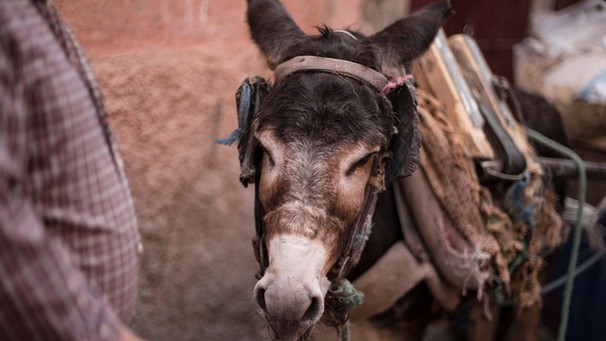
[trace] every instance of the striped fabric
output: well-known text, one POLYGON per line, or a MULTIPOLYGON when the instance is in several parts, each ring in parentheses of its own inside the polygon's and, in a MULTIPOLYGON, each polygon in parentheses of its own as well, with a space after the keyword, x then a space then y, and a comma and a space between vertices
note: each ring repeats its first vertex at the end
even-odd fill
POLYGON ((140 241, 134 208, 120 158, 109 128, 99 89, 83 54, 49 2, 33 0, 0 0, 0 340, 118 340, 118 327, 129 322, 133 314, 138 282, 138 260, 137 247, 140 241))

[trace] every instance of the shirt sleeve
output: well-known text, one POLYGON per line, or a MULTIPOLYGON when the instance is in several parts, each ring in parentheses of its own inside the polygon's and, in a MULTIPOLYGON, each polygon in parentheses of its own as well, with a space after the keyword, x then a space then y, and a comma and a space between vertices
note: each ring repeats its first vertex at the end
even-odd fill
POLYGON ((24 100, 26 88, 19 78, 19 63, 12 60, 10 47, 0 29, 0 340, 118 340, 121 322, 100 293, 89 286, 84 275, 74 263, 69 248, 60 238, 52 235, 45 230, 44 224, 28 196, 27 161, 27 106, 24 100))

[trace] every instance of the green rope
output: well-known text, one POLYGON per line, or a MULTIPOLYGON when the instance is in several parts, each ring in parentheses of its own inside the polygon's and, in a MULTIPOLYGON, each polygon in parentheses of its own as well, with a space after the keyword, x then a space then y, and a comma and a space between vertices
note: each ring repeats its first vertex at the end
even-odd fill
POLYGON ((579 186, 578 191, 578 199, 579 205, 578 207, 574 231, 572 248, 567 272, 567 276, 563 298, 561 313, 561 318, 557 341, 565 341, 569 317, 569 312, 574 280, 575 269, 579 252, 581 237, 583 209, 585 202, 586 190, 587 182, 584 162, 574 151, 554 141, 531 129, 527 129, 528 136, 537 142, 573 160, 577 164, 579 186))
POLYGON ((350 341, 350 328, 349 319, 344 325, 341 330, 340 333, 340 340, 343 341, 350 341))
MULTIPOLYGON (((341 284, 342 290, 342 299, 344 303, 348 305, 350 309, 354 307, 363 303, 364 299, 364 294, 360 291, 355 288, 351 282, 346 279, 344 279, 341 284)), ((340 341, 350 341, 350 324, 348 319, 342 327, 340 331, 340 341)))
POLYGON ((364 299, 364 295, 362 291, 357 290, 349 280, 345 279, 341 281, 342 291, 341 297, 344 303, 352 308, 363 303, 364 299))

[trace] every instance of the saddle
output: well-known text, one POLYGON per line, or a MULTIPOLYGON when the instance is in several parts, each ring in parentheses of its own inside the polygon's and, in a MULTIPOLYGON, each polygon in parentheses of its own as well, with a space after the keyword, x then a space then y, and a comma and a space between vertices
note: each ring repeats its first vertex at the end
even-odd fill
POLYGON ((412 176, 394 182, 393 189, 405 240, 395 244, 373 267, 354 282, 355 287, 365 293, 365 303, 352 310, 352 319, 364 319, 386 311, 411 289, 423 280, 443 308, 453 312, 469 292, 475 293, 478 301, 500 303, 510 299, 519 310, 540 302, 540 288, 538 272, 543 264, 542 255, 563 243, 568 231, 556 210, 555 198, 549 186, 548 175, 539 162, 522 126, 513 115, 508 102, 497 94, 493 85, 494 78, 473 39, 462 34, 446 38, 441 31, 430 49, 419 61, 414 72, 418 87, 418 110, 423 140, 419 168, 412 176))

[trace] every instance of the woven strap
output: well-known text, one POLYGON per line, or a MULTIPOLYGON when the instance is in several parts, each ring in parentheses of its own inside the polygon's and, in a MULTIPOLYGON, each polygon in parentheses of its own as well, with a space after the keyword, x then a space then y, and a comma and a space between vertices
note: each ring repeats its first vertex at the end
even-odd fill
POLYGON ((278 65, 274 71, 275 82, 277 83, 286 76, 295 72, 306 70, 326 72, 351 77, 364 81, 368 83, 379 91, 382 91, 385 86, 389 83, 388 79, 381 73, 368 67, 357 63, 344 60, 324 57, 308 56, 297 56, 278 65))

